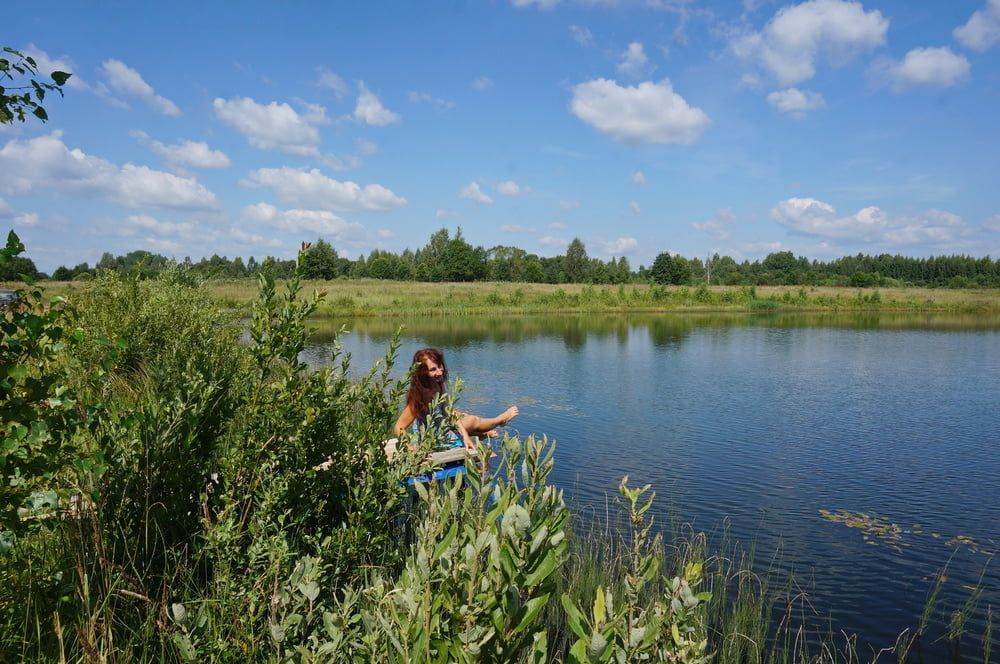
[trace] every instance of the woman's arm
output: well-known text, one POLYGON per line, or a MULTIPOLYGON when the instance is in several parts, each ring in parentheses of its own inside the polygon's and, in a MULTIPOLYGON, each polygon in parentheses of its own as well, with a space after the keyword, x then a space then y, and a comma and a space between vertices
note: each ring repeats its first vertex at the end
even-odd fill
POLYGON ((397 436, 401 435, 411 426, 415 419, 415 415, 410 406, 408 404, 401 413, 398 418, 394 428, 394 432, 397 436))
POLYGON ((472 451, 476 451, 476 446, 472 441, 467 429, 465 427, 460 421, 456 421, 456 427, 460 434, 464 444, 467 450, 472 451))

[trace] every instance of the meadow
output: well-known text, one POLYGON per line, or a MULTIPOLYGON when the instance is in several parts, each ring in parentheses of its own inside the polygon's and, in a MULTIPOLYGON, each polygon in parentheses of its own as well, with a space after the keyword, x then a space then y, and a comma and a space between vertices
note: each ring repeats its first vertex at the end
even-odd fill
MULTIPOLYGON (((435 283, 365 279, 351 280, 339 279, 327 281, 302 281, 305 290, 317 290, 327 294, 313 314, 313 318, 385 316, 505 315, 524 313, 587 313, 721 311, 872 311, 976 313, 994 314, 1000 311, 1000 289, 892 288, 855 288, 799 286, 697 286, 550 284, 498 282, 435 283)), ((205 281, 207 292, 224 306, 246 312, 258 293, 253 279, 205 281)), ((50 292, 70 295, 82 287, 80 282, 51 282, 50 292)))

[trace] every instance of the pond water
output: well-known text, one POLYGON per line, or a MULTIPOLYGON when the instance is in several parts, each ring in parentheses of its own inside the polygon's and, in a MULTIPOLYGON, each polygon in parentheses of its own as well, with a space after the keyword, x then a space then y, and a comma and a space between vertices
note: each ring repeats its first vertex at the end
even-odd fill
MULTIPOLYGON (((557 442, 555 481, 578 507, 594 505, 602 515, 622 476, 655 486, 659 519, 673 517, 712 534, 727 529, 739 542, 756 545, 758 566, 794 570, 820 616, 831 616, 833 630, 859 633, 862 653, 892 645, 900 631, 915 627, 936 572, 949 565, 933 632, 940 636, 950 613, 966 600, 985 569, 980 609, 969 621, 961 658, 979 662, 986 605, 1000 613, 1000 561, 986 567, 1000 540, 1000 319, 893 315, 830 315, 768 316, 686 314, 345 321, 350 331, 339 340, 362 372, 385 353, 389 340, 402 323, 400 372, 418 347, 442 347, 452 376, 464 381, 459 407, 490 416, 515 403, 522 411, 510 428, 521 435, 546 435, 557 442)), ((305 357, 313 366, 329 363, 336 324, 315 333, 305 357)), ((955 656, 943 638, 933 645, 925 638, 923 661, 941 661, 955 656)))

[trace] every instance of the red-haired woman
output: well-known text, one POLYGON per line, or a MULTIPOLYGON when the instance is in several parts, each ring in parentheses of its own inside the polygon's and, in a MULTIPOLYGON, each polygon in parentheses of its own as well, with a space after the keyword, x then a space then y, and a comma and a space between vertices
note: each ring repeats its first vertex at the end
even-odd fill
POLYGON ((443 396, 448 375, 443 353, 435 348, 419 349, 414 355, 412 364, 416 365, 407 395, 406 405, 397 420, 394 431, 399 436, 415 423, 419 425, 432 424, 438 426, 449 424, 460 436, 468 449, 474 449, 470 436, 489 435, 496 427, 505 425, 519 414, 517 406, 512 406, 494 418, 485 418, 456 411, 449 416, 443 404, 439 404, 435 410, 431 413, 431 404, 435 397, 443 396))

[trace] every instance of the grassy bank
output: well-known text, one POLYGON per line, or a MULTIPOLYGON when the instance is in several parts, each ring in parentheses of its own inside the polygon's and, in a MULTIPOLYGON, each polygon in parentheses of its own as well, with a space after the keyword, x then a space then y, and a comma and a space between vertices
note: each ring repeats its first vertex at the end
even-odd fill
MULTIPOLYGON (((667 311, 867 311, 1000 313, 1000 290, 995 289, 855 288, 776 286, 743 287, 731 286, 658 286, 642 284, 622 286, 596 286, 576 284, 521 284, 500 282, 444 283, 398 282, 379 280, 304 281, 304 288, 324 291, 327 295, 314 314, 315 318, 378 316, 504 315, 526 313, 662 312, 667 311)), ((252 280, 208 281, 206 287, 211 296, 225 306, 246 312, 256 296, 256 285, 252 280)), ((77 282, 55 282, 49 287, 52 292, 70 294, 82 287, 77 282)))

